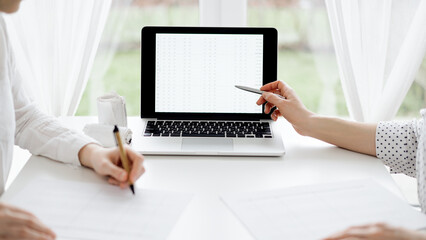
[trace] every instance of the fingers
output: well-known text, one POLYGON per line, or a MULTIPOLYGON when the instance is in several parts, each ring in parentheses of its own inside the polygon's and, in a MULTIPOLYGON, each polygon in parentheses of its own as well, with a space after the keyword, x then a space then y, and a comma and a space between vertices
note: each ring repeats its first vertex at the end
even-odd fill
MULTIPOLYGON (((262 95, 260 98, 259 96, 259 98, 256 103, 258 104, 256 105, 261 105, 265 103, 266 102, 267 102, 263 97, 262 95)), ((270 90, 272 91, 268 91, 273 93, 276 94, 281 95, 281 92, 278 90, 270 90)))
MULTIPOLYGON (((265 114, 269 114, 275 106, 282 105, 282 104, 286 100, 282 98, 279 92, 279 90, 271 90, 271 92, 264 92, 260 98, 258 99, 257 104, 260 105, 266 102, 264 109, 265 114)), ((273 113, 271 114, 271 118, 275 121, 282 115, 279 109, 275 109, 273 113)))
POLYGON ((266 84, 260 88, 260 90, 265 91, 269 91, 278 89, 280 90, 284 90, 287 86, 283 83, 285 82, 279 81, 276 81, 266 84))
POLYGON ((265 104, 265 106, 264 110, 265 114, 269 114, 271 111, 271 110, 274 106, 274 105, 268 102, 268 103, 265 104))
POLYGON ((282 96, 286 99, 291 99, 297 97, 295 94, 293 89, 285 83, 281 81, 276 81, 267 84, 261 87, 260 90, 268 92, 272 92, 282 96))
POLYGON ((56 236, 54 232, 45 225, 36 217, 32 214, 26 211, 12 206, 6 205, 2 205, 0 210, 0 220, 1 226, 6 226, 6 232, 1 233, 0 236, 5 234, 11 237, 14 236, 18 239, 54 239, 56 236))
MULTIPOLYGON (((341 232, 335 234, 323 240, 330 240, 351 239, 359 239, 372 238, 376 239, 376 237, 378 237, 377 239, 385 239, 383 235, 384 230, 388 228, 386 224, 380 223, 376 223, 378 224, 373 224, 358 226, 351 227, 341 232)), ((386 231, 389 232, 389 230, 386 231)))
POLYGON ((27 220, 25 222, 28 227, 37 232, 39 232, 43 234, 44 235, 48 235, 52 237, 53 238, 57 237, 56 236, 54 232, 40 221, 39 219, 34 217, 27 220))
POLYGON ((276 109, 274 112, 277 117, 283 116, 279 109, 276 109))
POLYGON ((119 186, 120 184, 120 182, 115 179, 111 177, 108 178, 108 183, 112 184, 113 185, 119 186))
POLYGON ((265 101, 276 106, 283 102, 284 101, 286 100, 282 98, 277 95, 270 92, 264 92, 262 95, 263 99, 267 100, 265 101))
POLYGON ((118 181, 123 182, 127 180, 128 176, 125 170, 124 169, 119 167, 112 162, 112 158, 111 160, 106 160, 102 161, 99 171, 99 173, 103 175, 107 175, 112 177, 118 181))
POLYGON ((143 164, 144 159, 142 155, 136 152, 128 146, 125 146, 126 153, 129 161, 129 165, 132 169, 129 175, 124 169, 117 165, 121 162, 115 159, 116 158, 120 159, 119 154, 119 148, 114 149, 112 153, 109 156, 109 161, 105 161, 102 167, 103 169, 103 175, 108 175, 113 178, 108 180, 109 183, 114 185, 127 184, 127 181, 134 183, 145 171, 143 164))
POLYGON ((8 209, 8 211, 16 212, 19 213, 27 215, 32 217, 36 217, 35 215, 27 211, 20 208, 14 207, 16 206, 8 205, 4 205, 2 203, 0 207, 4 207, 8 209))
POLYGON ((277 120, 279 116, 279 114, 278 116, 275 110, 271 115, 271 119, 275 121, 277 121, 277 120))
POLYGON ((257 105, 261 105, 265 103, 267 101, 261 96, 260 96, 256 103, 257 105))
POLYGON ((271 114, 271 118, 275 121, 281 116, 282 116, 279 110, 277 109, 271 114))
POLYGON ((108 179, 108 183, 112 184, 113 185, 119 186, 120 188, 124 189, 129 187, 129 185, 127 181, 123 182, 120 182, 115 179, 111 177, 109 178, 108 179))
POLYGON ((292 96, 292 88, 288 86, 288 85, 281 81, 276 81, 267 84, 261 87, 260 90, 268 92, 272 92, 279 95, 283 96, 283 97, 288 99, 291 94, 292 96))
POLYGON ((23 225, 33 230, 34 231, 42 233, 54 237, 55 235, 56 234, 45 225, 37 218, 33 215, 19 212, 15 212, 11 217, 10 215, 10 223, 12 224, 23 225))
POLYGON ((123 168, 119 148, 105 149, 104 148, 96 152, 96 154, 92 154, 93 158, 92 162, 94 170, 101 175, 110 177, 108 180, 109 183, 115 185, 120 185, 120 187, 128 187, 128 182, 134 183, 145 171, 143 164, 144 159, 142 155, 132 150, 129 146, 125 146, 126 154, 129 162, 128 162, 131 170, 129 174, 123 168))
POLYGON ((330 237, 323 239, 326 240, 337 240, 356 239, 363 238, 367 236, 366 234, 359 230, 348 230, 334 235, 330 237))
POLYGON ((129 147, 126 147, 126 151, 128 156, 128 158, 131 162, 132 168, 129 177, 130 182, 134 183, 145 171, 143 164, 144 159, 142 155, 136 152, 129 147))

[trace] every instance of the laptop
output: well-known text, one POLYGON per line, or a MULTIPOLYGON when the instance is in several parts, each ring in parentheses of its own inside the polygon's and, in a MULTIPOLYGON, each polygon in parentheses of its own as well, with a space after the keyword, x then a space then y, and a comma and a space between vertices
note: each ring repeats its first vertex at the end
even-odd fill
POLYGON ((277 31, 273 28, 225 28, 203 27, 150 27, 142 28, 141 55, 141 126, 134 135, 132 146, 139 152, 150 155, 213 155, 246 156, 282 156, 285 151, 280 130, 267 114, 263 113, 263 106, 256 105, 259 95, 237 89, 234 85, 241 85, 258 88, 265 84, 277 80, 277 31))

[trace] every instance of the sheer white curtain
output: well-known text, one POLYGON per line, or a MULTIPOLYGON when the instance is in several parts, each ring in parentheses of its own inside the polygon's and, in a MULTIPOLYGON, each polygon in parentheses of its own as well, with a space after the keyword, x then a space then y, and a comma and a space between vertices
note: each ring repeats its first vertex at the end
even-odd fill
POLYGON ((73 115, 77 107, 89 76, 111 4, 111 0, 34 0, 22 2, 20 10, 15 14, 7 16, 6 20, 12 45, 15 51, 17 61, 27 85, 32 93, 34 99, 46 113, 56 116, 73 115))
POLYGON ((396 114, 415 77, 426 50, 426 0, 379 0, 375 1, 365 0, 326 0, 326 4, 343 88, 349 112, 352 118, 358 121, 373 122, 392 119, 396 114))
POLYGON ((88 104, 89 112, 86 114, 97 115, 97 103, 96 98, 106 93, 105 86, 104 77, 110 66, 115 56, 121 40, 123 27, 127 21, 128 13, 134 0, 111 0, 110 14, 109 15, 105 25, 93 65, 89 80, 89 82, 86 87, 90 100, 88 104))
POLYGON ((321 1, 304 0, 306 1, 301 1, 301 6, 306 11, 308 20, 306 24, 306 39, 309 49, 312 54, 312 58, 315 65, 318 77, 322 84, 322 92, 319 100, 317 113, 331 115, 337 115, 337 99, 335 91, 335 88, 339 81, 339 77, 335 54, 331 37, 328 19, 325 10, 325 3, 321 1))

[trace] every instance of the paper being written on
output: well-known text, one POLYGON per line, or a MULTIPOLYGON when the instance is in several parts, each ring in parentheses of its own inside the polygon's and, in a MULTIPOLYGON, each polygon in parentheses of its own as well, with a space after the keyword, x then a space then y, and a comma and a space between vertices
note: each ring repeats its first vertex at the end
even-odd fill
POLYGON ((380 222, 411 229, 420 229, 426 227, 426 216, 415 210, 405 202, 372 180, 353 181, 319 185, 296 187, 278 190, 259 192, 231 194, 225 195, 221 198, 252 234, 256 239, 263 240, 288 239, 308 240, 321 239, 343 230, 351 226, 368 224, 380 222))
POLYGON ((30 211, 39 218, 57 234, 58 239, 104 240, 121 239, 131 240, 136 239, 166 239, 181 214, 191 199, 192 194, 170 192, 140 189, 136 189, 136 195, 132 195, 130 189, 124 189, 106 184, 95 184, 56 180, 41 179, 35 179, 11 199, 11 203, 16 206, 30 211))

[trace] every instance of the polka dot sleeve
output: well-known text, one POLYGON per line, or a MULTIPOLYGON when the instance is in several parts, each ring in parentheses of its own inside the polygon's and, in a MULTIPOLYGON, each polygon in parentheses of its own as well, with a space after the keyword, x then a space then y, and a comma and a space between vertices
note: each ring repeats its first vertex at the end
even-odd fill
POLYGON ((412 177, 416 177, 416 167, 417 137, 417 120, 411 121, 401 121, 379 122, 376 129, 376 156, 383 160, 384 164, 390 167, 391 173, 403 173, 412 177))

